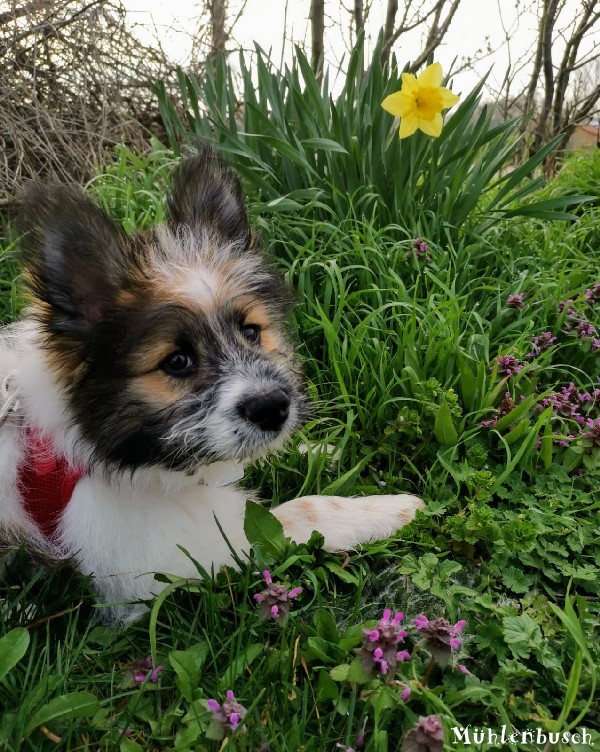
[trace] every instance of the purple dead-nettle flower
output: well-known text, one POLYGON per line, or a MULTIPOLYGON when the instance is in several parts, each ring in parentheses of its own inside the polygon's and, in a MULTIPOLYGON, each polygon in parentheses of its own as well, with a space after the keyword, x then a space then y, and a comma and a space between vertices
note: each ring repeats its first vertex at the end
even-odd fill
MULTIPOLYGON (((520 372, 523 368, 519 360, 509 355, 504 356, 499 356, 496 358, 497 370, 498 374, 510 377, 520 372)), ((490 367, 490 371, 494 371, 494 363, 490 367)))
POLYGON ((563 386, 560 392, 551 394, 541 400, 539 404, 540 410, 552 405, 554 412, 562 417, 573 419, 581 426, 585 425, 586 417, 580 413, 580 409, 595 401, 600 397, 600 390, 596 389, 592 393, 588 392, 581 392, 572 381, 567 387, 563 386))
POLYGON ((402 642, 407 635, 406 631, 398 629, 404 615, 401 611, 392 616, 391 609, 385 609, 382 618, 374 629, 363 629, 363 646, 358 651, 364 671, 370 675, 377 673, 391 677, 395 673, 398 663, 410 659, 410 654, 406 651, 398 651, 398 644, 402 642))
POLYGON ((415 239, 413 246, 413 250, 416 258, 418 259, 424 256, 426 263, 431 263, 431 257, 429 256, 429 252, 430 248, 424 240, 419 237, 415 239))
POLYGON ((498 406, 496 416, 489 420, 482 420, 481 425, 488 428, 495 428, 500 418, 508 414, 514 408, 514 401, 511 396, 510 392, 506 391, 503 399, 498 406))
POLYGON ((400 752, 442 752, 444 741, 444 732, 440 717, 436 715, 431 715, 426 717, 420 716, 417 725, 405 734, 400 752))
POLYGON ((594 351, 600 349, 600 338, 595 338, 595 337, 591 339, 591 351, 594 351))
POLYGON ((221 705, 214 699, 208 699, 207 704, 208 708, 212 713, 211 723, 221 728, 222 733, 220 738, 224 737, 227 731, 235 731, 244 732, 244 727, 240 725, 247 713, 247 709, 237 701, 232 690, 226 691, 226 698, 221 705))
POLYGON ((452 625, 444 618, 438 618, 431 621, 422 614, 412 622, 420 633, 422 638, 421 645, 430 652, 433 657, 438 664, 445 666, 449 663, 452 652, 456 652, 459 648, 462 642, 459 636, 467 622, 463 620, 458 621, 456 624, 452 625))
POLYGON ((588 418, 585 421, 585 426, 589 429, 582 433, 582 438, 586 446, 600 448, 600 417, 595 420, 588 418))
POLYGON ((472 672, 464 665, 462 664, 457 664, 456 667, 457 670, 465 675, 473 676, 472 672))
POLYGON ((553 336, 551 332, 545 332, 540 335, 532 338, 532 343, 534 347, 533 351, 527 354, 527 357, 536 357, 549 349, 556 341, 558 337, 553 336))
POLYGON ((253 596, 258 603, 258 611, 260 616, 265 619, 273 619, 283 624, 287 621, 291 605, 291 601, 295 598, 302 592, 302 588, 298 587, 290 590, 283 585, 273 584, 269 570, 264 570, 263 576, 268 587, 266 590, 253 596))
POLYGON ((590 338, 597 334, 597 330, 592 324, 588 322, 583 321, 578 324, 576 328, 579 333, 579 337, 583 339, 586 338, 590 338))
POLYGON ((593 305, 600 302, 600 282, 593 283, 592 289, 586 289, 584 295, 584 299, 588 304, 593 305))
POLYGON ((140 684, 144 682, 148 678, 151 682, 156 683, 159 675, 164 667, 161 665, 154 667, 153 665, 151 656, 148 656, 144 659, 139 659, 133 662, 130 669, 134 681, 140 684))
POLYGON ((401 684, 404 688, 401 694, 401 699, 404 703, 405 702, 410 698, 411 692, 411 687, 407 684, 403 682, 401 684))
POLYGON ((511 308, 520 309, 524 308, 525 304, 523 299, 526 293, 519 293, 512 295, 508 295, 507 300, 507 306, 511 308))
POLYGON ((566 300, 558 304, 558 313, 560 314, 564 312, 566 313, 567 317, 573 318, 577 318, 578 314, 573 304, 578 296, 574 296, 574 297, 566 300))

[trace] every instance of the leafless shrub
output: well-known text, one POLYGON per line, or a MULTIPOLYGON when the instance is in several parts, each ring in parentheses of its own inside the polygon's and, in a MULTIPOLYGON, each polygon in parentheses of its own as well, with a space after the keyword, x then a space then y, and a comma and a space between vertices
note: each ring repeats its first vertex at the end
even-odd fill
POLYGON ((125 26, 125 8, 117 0, 9 0, 0 6, 8 9, 0 13, 0 206, 10 204, 23 182, 29 179, 80 181, 87 179, 106 148, 122 141, 142 149, 147 145, 149 132, 159 127, 157 107, 148 85, 149 79, 168 78, 169 66, 160 45, 144 46, 125 26))

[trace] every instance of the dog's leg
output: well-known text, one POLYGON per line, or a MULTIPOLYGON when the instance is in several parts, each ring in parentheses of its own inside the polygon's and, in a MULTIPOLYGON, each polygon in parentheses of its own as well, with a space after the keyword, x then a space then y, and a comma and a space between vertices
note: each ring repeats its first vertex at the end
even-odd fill
POLYGON ((421 498, 408 494, 349 498, 330 496, 307 496, 287 502, 272 510, 273 513, 282 524, 286 535, 298 543, 306 542, 310 537, 312 531, 316 530, 324 536, 326 549, 333 551, 350 549, 361 544, 390 537, 400 528, 412 520, 417 510, 425 507, 421 498))

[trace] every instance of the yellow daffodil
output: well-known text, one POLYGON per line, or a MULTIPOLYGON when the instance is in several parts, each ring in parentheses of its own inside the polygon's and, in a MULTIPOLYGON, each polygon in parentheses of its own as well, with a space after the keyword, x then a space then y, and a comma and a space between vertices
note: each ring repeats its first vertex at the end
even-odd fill
POLYGON ((432 63, 417 77, 409 73, 402 73, 402 89, 386 97, 382 103, 383 109, 400 119, 399 135, 401 139, 405 138, 415 133, 418 128, 429 136, 439 137, 443 127, 442 110, 449 108, 458 102, 460 98, 442 85, 442 69, 440 63, 432 63))

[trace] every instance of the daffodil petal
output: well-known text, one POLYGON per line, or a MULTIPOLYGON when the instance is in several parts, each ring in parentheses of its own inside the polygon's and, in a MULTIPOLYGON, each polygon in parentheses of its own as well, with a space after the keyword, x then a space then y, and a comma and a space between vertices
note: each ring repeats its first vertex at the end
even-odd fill
POLYGON ((443 123, 443 119, 441 113, 437 113, 432 120, 428 120, 418 119, 418 128, 427 135, 435 137, 439 137, 442 131, 443 123))
POLYGON ((446 109, 451 107, 459 101, 460 97, 456 95, 448 89, 444 87, 440 87, 439 92, 441 99, 443 108, 446 109))
POLYGON ((418 91, 418 87, 417 78, 413 74, 409 73, 402 73, 401 77, 402 85, 402 90, 406 93, 410 93, 418 91))
POLYGON ((411 114, 415 114, 414 111, 415 106, 414 97, 410 95, 400 91, 397 103, 397 116, 402 117, 411 114))
POLYGON ((437 62, 430 65, 418 76, 417 80, 418 86, 436 88, 441 86, 442 80, 442 68, 440 63, 437 62))
POLYGON ((383 101, 381 105, 384 110, 397 117, 403 117, 410 109, 413 98, 407 96, 404 92, 400 91, 386 97, 383 101))
POLYGON ((405 138, 414 134, 419 127, 419 118, 413 115, 409 115, 402 118, 400 122, 399 135, 400 139, 405 138))

